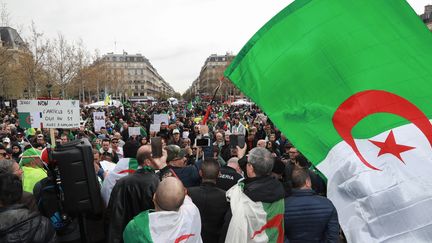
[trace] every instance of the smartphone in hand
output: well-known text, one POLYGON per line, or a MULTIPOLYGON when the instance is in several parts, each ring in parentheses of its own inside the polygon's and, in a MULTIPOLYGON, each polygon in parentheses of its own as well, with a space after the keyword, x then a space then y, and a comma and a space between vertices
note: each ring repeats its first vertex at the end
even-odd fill
POLYGON ((200 139, 195 139, 195 145, 198 147, 206 147, 210 146, 210 139, 208 138, 204 138, 200 139))
POLYGON ((162 157, 162 138, 160 137, 152 137, 150 140, 152 151, 152 157, 154 158, 158 158, 162 157))
POLYGON ((230 135, 230 148, 236 148, 238 145, 241 149, 242 148, 245 146, 245 136, 240 134, 234 134, 230 135))

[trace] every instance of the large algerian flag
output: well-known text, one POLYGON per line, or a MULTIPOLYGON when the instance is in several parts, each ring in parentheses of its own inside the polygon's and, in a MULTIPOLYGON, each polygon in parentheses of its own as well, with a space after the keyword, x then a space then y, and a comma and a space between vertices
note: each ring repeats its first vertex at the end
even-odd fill
POLYGON ((227 191, 226 195, 230 200, 230 205, 232 214, 232 218, 230 222, 226 237, 225 242, 264 243, 272 242, 273 243, 284 243, 284 198, 272 203, 254 202, 248 196, 243 193, 243 183, 241 182, 227 191))
POLYGON ((186 196, 183 204, 178 211, 159 211, 150 213, 148 210, 141 213, 128 223, 123 234, 123 239, 125 243, 140 243, 144 242, 149 243, 169 242, 176 243, 202 243, 201 234, 201 220, 199 210, 193 203, 189 196, 186 196))
POLYGON ((134 158, 123 158, 118 161, 118 162, 113 170, 108 173, 103 182, 101 189, 101 194, 103 199, 105 203, 105 205, 108 205, 111 193, 113 188, 118 180, 136 171, 138 167, 138 163, 136 159, 134 158))
POLYGON ((268 114, 272 120, 283 132, 328 178, 328 195, 337 208, 340 222, 350 242, 432 242, 432 126, 428 119, 432 117, 432 35, 405 0, 297 0, 283 10, 258 31, 244 47, 224 74, 268 114))

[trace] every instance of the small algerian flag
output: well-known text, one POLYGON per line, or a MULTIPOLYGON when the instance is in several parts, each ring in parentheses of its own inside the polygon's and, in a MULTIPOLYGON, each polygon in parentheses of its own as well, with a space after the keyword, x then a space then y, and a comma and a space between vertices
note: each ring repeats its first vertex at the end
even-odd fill
POLYGON ((134 158, 123 158, 119 160, 114 169, 108 173, 108 174, 105 178, 102 185, 101 192, 102 197, 105 203, 105 205, 108 205, 110 197, 110 195, 114 186, 118 180, 127 175, 136 171, 138 167, 138 163, 136 159, 134 158))
POLYGON ((41 128, 41 123, 42 121, 40 112, 20 112, 18 113, 19 119, 19 124, 21 128, 41 128))
POLYGON ((226 194, 228 199, 230 197, 230 205, 232 214, 232 218, 230 222, 226 237, 226 242, 230 242, 233 238, 236 242, 245 242, 264 243, 271 242, 284 243, 284 199, 271 203, 255 202, 250 199, 247 195, 243 193, 243 187, 241 181, 240 183, 228 190, 226 194))
POLYGON ((328 195, 337 208, 340 222, 349 242, 423 242, 432 240, 432 126, 429 120, 432 116, 432 68, 430 64, 432 55, 432 35, 405 0, 364 0, 358 1, 342 0, 297 0, 280 12, 255 34, 240 52, 225 73, 228 78, 265 111, 276 125, 328 178, 328 195))
POLYGON ((192 102, 193 101, 189 102, 187 108, 188 110, 192 110, 193 108, 192 102))
POLYGON ((165 211, 151 212, 148 210, 141 213, 135 217, 129 223, 126 227, 123 234, 123 239, 125 243, 139 243, 143 242, 152 243, 164 242, 183 243, 201 243, 201 220, 199 210, 193 203, 189 196, 186 196, 183 204, 178 211, 165 211))

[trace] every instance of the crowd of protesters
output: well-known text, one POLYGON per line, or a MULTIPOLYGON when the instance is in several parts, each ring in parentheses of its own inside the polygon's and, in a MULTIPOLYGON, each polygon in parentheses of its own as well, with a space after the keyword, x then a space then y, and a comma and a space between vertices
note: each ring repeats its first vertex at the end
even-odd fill
POLYGON ((207 119, 207 104, 199 101, 172 106, 168 103, 148 104, 125 104, 121 109, 113 107, 97 108, 81 108, 82 125, 77 129, 55 129, 52 137, 48 129, 33 128, 23 129, 19 124, 17 109, 7 108, 0 110, 0 242, 81 242, 78 224, 74 218, 57 218, 50 207, 56 207, 56 203, 45 202, 45 186, 49 181, 49 175, 40 158, 41 150, 47 147, 60 146, 73 140, 87 138, 92 143, 95 173, 100 182, 104 213, 100 215, 87 215, 87 231, 91 242, 177 242, 188 239, 184 242, 242 242, 246 239, 259 242, 264 230, 249 224, 241 224, 255 216, 246 209, 257 202, 275 209, 278 215, 283 215, 277 229, 265 229, 268 242, 327 242, 338 242, 340 238, 337 212, 330 200, 326 199, 326 180, 315 167, 301 154, 257 106, 232 106, 224 104, 214 104, 207 119), (95 132, 92 113, 96 111, 104 111, 106 117, 105 126, 95 132), (168 123, 161 123, 159 132, 150 130, 154 114, 168 114, 168 123), (162 137, 163 155, 155 158, 150 143, 153 137, 162 137), (244 135, 246 146, 229 146, 233 135, 244 135), (140 127, 140 134, 130 136, 128 127, 140 127), (210 139, 210 145, 197 146, 195 140, 210 139), (110 170, 104 168, 104 161, 115 163, 115 168, 110 170), (128 167, 127 173, 123 173, 124 167, 128 167))

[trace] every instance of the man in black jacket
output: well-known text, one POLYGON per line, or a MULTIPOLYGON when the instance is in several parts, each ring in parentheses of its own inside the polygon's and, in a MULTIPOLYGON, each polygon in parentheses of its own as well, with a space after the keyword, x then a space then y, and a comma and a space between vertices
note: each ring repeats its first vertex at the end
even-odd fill
POLYGON ((31 211, 21 204, 18 204, 23 192, 21 180, 15 175, 8 173, 2 173, 0 176, 0 242, 5 243, 52 243, 57 242, 57 239, 55 231, 51 225, 50 221, 36 212, 31 211))
POLYGON ((285 213, 284 217, 285 223, 285 234, 290 243, 311 242, 338 242, 339 226, 337 212, 331 201, 324 197, 316 195, 316 194, 312 189, 312 183, 307 169, 303 168, 295 168, 292 173, 292 182, 293 188, 291 196, 285 199, 285 213))
POLYGON ((202 178, 202 184, 198 187, 192 187, 188 189, 188 193, 194 203, 198 208, 200 212, 202 225, 201 234, 203 242, 210 243, 215 242, 215 243, 219 242, 219 238, 221 233, 221 229, 224 223, 224 218, 226 213, 229 208, 229 204, 226 200, 225 191, 216 187, 216 179, 218 178, 220 167, 218 162, 212 158, 207 158, 202 164, 199 173, 202 178))
POLYGON ((150 209, 154 209, 153 196, 159 184, 159 176, 155 174, 155 169, 161 169, 166 167, 166 159, 167 155, 165 150, 161 158, 152 158, 150 145, 145 145, 140 147, 137 153, 138 170, 134 173, 120 179, 113 188, 106 213, 106 219, 108 224, 108 233, 107 238, 110 243, 122 242, 122 235, 125 228, 131 219, 143 211, 150 209))
POLYGON ((223 190, 229 190, 232 186, 236 185, 239 180, 243 178, 243 176, 239 173, 242 173, 238 163, 238 159, 237 157, 233 157, 228 160, 226 165, 222 166, 221 166, 219 175, 217 179, 216 185, 223 190))

